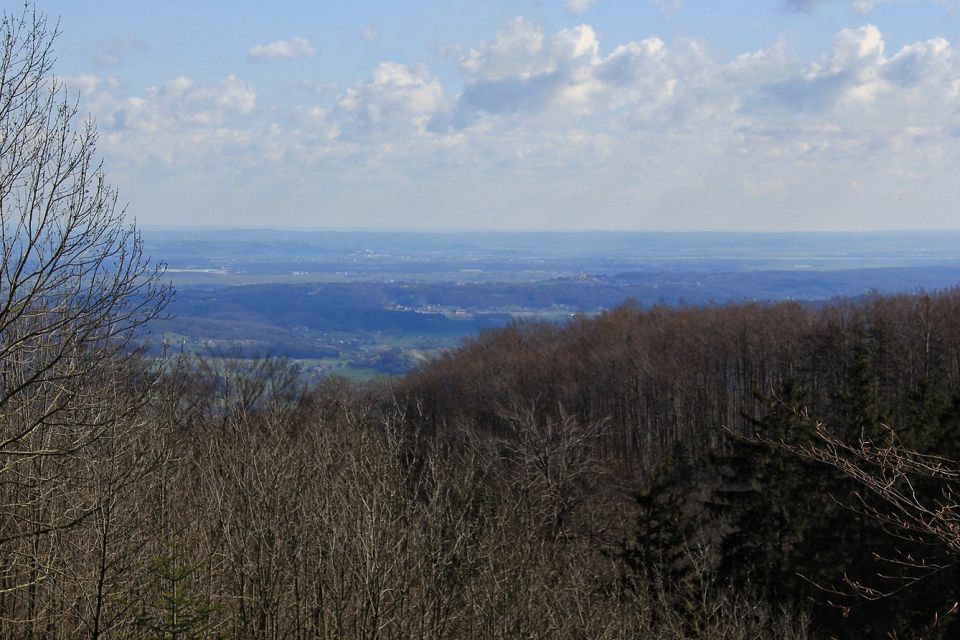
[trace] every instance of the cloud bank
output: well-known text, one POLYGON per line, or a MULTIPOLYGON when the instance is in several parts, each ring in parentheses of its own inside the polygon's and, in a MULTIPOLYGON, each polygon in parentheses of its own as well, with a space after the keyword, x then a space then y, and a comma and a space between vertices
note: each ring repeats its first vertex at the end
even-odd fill
MULTIPOLYGON (((960 64, 953 44, 943 37, 917 41, 890 51, 881 30, 870 24, 837 31, 828 50, 811 60, 796 59, 782 42, 722 60, 694 38, 667 41, 655 35, 623 43, 603 43, 589 24, 550 32, 528 19, 515 18, 478 46, 456 48, 457 82, 445 81, 427 65, 382 61, 365 78, 343 86, 324 84, 324 92, 298 92, 302 102, 287 109, 262 107, 255 86, 235 75, 207 85, 182 76, 132 96, 100 76, 73 79, 103 129, 107 154, 144 166, 159 161, 171 171, 203 175, 205 184, 219 185, 221 204, 241 225, 270 203, 290 225, 419 226, 785 229, 953 226, 960 190, 953 172, 960 158, 960 64), (256 175, 267 193, 254 192, 245 175, 256 175), (303 216, 323 203, 317 218, 303 216)), ((304 55, 310 44, 294 45, 266 44, 258 54, 273 59, 304 55)))

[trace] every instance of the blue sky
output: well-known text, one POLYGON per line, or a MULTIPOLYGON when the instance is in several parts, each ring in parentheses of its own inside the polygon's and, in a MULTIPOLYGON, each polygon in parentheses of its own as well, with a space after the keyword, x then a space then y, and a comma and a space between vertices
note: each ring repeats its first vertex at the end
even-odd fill
MULTIPOLYGON (((81 98, 82 111, 96 118, 107 174, 140 224, 397 229, 841 230, 958 227, 960 144, 960 9, 956 1, 836 0, 703 1, 685 0, 604 0, 338 2, 49 1, 36 7, 60 23, 56 72, 81 98)), ((20 2, 1 2, 6 12, 19 11, 20 2)))

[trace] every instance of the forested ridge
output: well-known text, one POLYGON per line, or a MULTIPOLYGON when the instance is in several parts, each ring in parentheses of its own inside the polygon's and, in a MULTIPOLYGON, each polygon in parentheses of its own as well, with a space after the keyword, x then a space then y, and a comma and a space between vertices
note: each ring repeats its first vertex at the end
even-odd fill
POLYGON ((960 327, 956 323, 960 294, 953 290, 935 294, 899 295, 817 305, 755 303, 701 308, 654 307, 644 311, 630 304, 595 317, 583 316, 564 325, 549 323, 518 323, 501 331, 487 332, 408 377, 400 386, 423 402, 423 410, 433 423, 456 416, 496 431, 499 408, 519 403, 536 406, 539 413, 555 414, 559 407, 585 421, 610 420, 601 443, 602 456, 627 464, 648 466, 678 441, 692 452, 712 451, 724 439, 718 427, 746 435, 769 399, 762 396, 780 393, 789 382, 810 396, 805 404, 821 421, 840 425, 854 400, 875 405, 873 419, 902 427, 914 419, 918 401, 937 402, 954 397, 960 377, 960 327))
MULTIPOLYGON (((897 515, 835 468, 775 445, 815 440, 815 417, 849 440, 889 438, 883 424, 896 425, 904 448, 951 457, 958 455, 957 364, 960 360, 959 291, 833 303, 819 308, 788 304, 679 309, 625 307, 563 326, 525 322, 484 334, 404 379, 361 386, 333 377, 315 388, 304 387, 294 364, 280 359, 207 361, 173 355, 159 375, 147 360, 134 360, 108 384, 114 394, 145 398, 141 406, 116 414, 92 441, 49 457, 56 471, 41 473, 35 464, 5 468, 3 630, 5 637, 674 637, 890 637, 951 637, 956 583, 955 550, 933 536, 907 535, 877 515, 897 515)), ((942 484, 916 487, 936 497, 942 484)))
MULTIPOLYGON (((960 395, 957 391, 960 359, 960 290, 803 305, 790 303, 678 309, 625 307, 563 325, 524 323, 480 336, 403 380, 398 388, 413 401, 424 430, 443 430, 456 423, 494 438, 510 437, 518 407, 542 424, 570 422, 596 426, 591 451, 609 472, 608 483, 632 497, 633 530, 613 552, 630 565, 681 576, 694 569, 693 548, 708 555, 700 560, 715 577, 762 593, 769 606, 799 607, 810 615, 814 632, 852 637, 885 637, 886 631, 913 632, 955 604, 953 551, 921 535, 907 541, 895 525, 897 516, 839 469, 801 455, 804 442, 815 442, 818 422, 855 447, 864 442, 954 459, 960 458, 960 395)), ((935 498, 945 489, 942 483, 927 483, 914 488, 935 498)))

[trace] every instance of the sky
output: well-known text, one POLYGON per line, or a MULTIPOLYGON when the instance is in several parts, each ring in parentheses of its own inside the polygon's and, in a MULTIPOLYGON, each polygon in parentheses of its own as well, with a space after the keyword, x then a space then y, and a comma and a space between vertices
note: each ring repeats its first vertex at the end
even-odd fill
MULTIPOLYGON (((171 226, 444 230, 870 230, 960 228, 960 0, 516 0, 319 1, 37 0, 36 8, 59 23, 55 72, 97 124, 106 174, 138 224, 171 226)), ((4 13, 19 13, 23 3, 0 0, 4 13)))

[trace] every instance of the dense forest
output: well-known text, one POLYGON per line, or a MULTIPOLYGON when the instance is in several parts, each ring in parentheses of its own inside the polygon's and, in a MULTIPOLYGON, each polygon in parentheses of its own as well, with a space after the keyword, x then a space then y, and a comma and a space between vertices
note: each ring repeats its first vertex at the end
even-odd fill
POLYGON ((55 30, 29 8, 3 19, 0 58, 0 633, 2 638, 775 638, 955 638, 960 524, 955 497, 960 447, 960 290, 864 299, 814 307, 786 304, 668 309, 630 306, 560 325, 525 322, 490 331, 399 379, 360 385, 333 377, 308 388, 295 363, 277 358, 205 360, 183 352, 148 357, 142 329, 165 314, 173 293, 126 218, 96 159, 94 125, 75 128, 76 103, 50 76, 55 30))
POLYGON ((496 440, 532 437, 518 429, 515 415, 525 416, 545 447, 563 448, 565 426, 589 431, 590 455, 604 470, 602 488, 585 491, 582 506, 570 498, 567 526, 588 521, 618 535, 597 542, 623 561, 623 573, 634 567, 679 579, 695 569, 759 595, 769 607, 785 606, 808 614, 813 631, 846 637, 880 637, 897 628, 900 637, 956 603, 952 540, 938 536, 929 513, 928 527, 906 526, 902 505, 863 491, 872 471, 899 488, 909 486, 924 506, 948 496, 953 477, 944 468, 914 484, 891 464, 900 451, 960 459, 960 366, 960 291, 953 291, 842 301, 816 308, 787 303, 680 309, 627 307, 565 325, 519 324, 479 337, 398 383, 399 394, 424 433, 442 432, 454 425, 496 440), (598 495, 606 506, 629 494, 629 532, 594 514, 577 516, 577 508, 595 509, 598 495), (866 475, 850 473, 853 454, 866 475))
MULTIPOLYGON (((754 638, 771 637, 952 637, 957 537, 906 526, 905 514, 835 465, 803 455, 802 443, 825 447, 816 419, 849 443, 873 442, 878 449, 958 457, 960 291, 807 308, 791 304, 696 309, 624 308, 563 326, 521 323, 485 334, 403 379, 362 386, 334 378, 306 389, 294 364, 280 359, 213 361, 171 356, 160 373, 150 361, 125 356, 122 371, 100 367, 107 380, 80 378, 62 386, 84 402, 42 420, 5 455, 2 624, 4 637, 576 637, 754 638), (76 440, 80 424, 89 426, 83 442, 76 440)), ((939 504, 956 477, 947 473, 913 484, 925 504, 939 504)), ((31 405, 26 400, 8 406, 3 423, 7 436, 31 405)))

